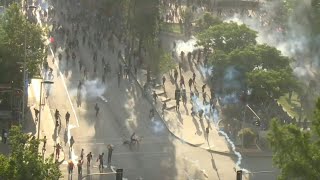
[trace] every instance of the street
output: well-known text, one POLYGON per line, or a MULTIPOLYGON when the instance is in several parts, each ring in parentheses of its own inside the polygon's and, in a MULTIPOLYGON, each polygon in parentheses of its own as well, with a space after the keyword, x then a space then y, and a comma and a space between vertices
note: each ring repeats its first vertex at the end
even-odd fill
MULTIPOLYGON (((119 88, 116 69, 119 63, 116 54, 107 48, 108 41, 103 41, 102 49, 97 51, 98 58, 105 57, 111 65, 111 72, 104 84, 100 78, 103 74, 103 65, 100 61, 93 63, 91 59, 92 50, 80 43, 76 60, 67 64, 66 55, 64 51, 64 38, 58 36, 55 40, 58 45, 56 53, 51 48, 48 58, 48 62, 54 73, 54 85, 50 86, 49 95, 47 99, 52 116, 57 108, 61 115, 61 122, 58 132, 65 154, 65 161, 61 166, 63 174, 63 179, 67 179, 68 175, 67 168, 67 163, 70 159, 76 164, 79 159, 81 149, 84 149, 84 156, 83 175, 99 172, 97 159, 99 154, 104 153, 105 172, 113 171, 118 168, 124 169, 124 178, 131 179, 157 179, 161 180, 182 179, 234 179, 236 175, 234 157, 211 153, 199 147, 189 145, 182 140, 175 137, 170 133, 161 119, 156 116, 153 120, 149 119, 150 104, 144 97, 138 84, 130 79, 122 78, 119 88), (130 140, 130 135, 135 132, 137 136, 142 138, 140 145, 132 145, 124 144, 124 140, 130 140), (84 68, 89 71, 88 79, 85 80, 79 91, 79 82, 84 78, 78 64, 80 60, 83 64, 84 68), (112 144, 114 148, 110 170, 107 166, 107 144, 112 144), (86 165, 86 156, 91 151, 93 156, 90 169, 86 165), (68 129, 64 117, 68 111, 71 115, 68 129), (72 149, 69 148, 71 135, 75 141, 72 149), (100 110, 97 116, 95 109, 96 103, 100 110), (58 60, 58 54, 62 54, 62 59, 58 60), (98 63, 98 68, 93 64, 98 63), (97 69, 95 73, 91 71, 97 69)), ((122 44, 117 44, 115 48, 123 50, 122 44)), ((72 177, 78 177, 76 167, 72 177)), ((63 12, 67 11, 61 7, 54 7, 63 12)), ((71 28, 70 24, 63 22, 65 26, 71 28)), ((101 178, 102 176, 96 175, 92 178, 101 178)))

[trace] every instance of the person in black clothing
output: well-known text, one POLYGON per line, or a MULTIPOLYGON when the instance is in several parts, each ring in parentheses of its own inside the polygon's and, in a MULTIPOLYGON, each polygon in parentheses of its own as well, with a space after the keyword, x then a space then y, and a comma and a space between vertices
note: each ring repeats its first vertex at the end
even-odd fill
POLYGON ((177 69, 175 69, 174 72, 174 79, 177 84, 178 73, 177 69))
POLYGON ((103 166, 103 158, 104 154, 103 152, 100 156, 100 153, 97 159, 97 163, 99 160, 99 170, 101 167, 101 169, 105 168, 103 166))
POLYGON ((164 75, 162 78, 162 85, 164 86, 166 79, 166 77, 164 75))
POLYGON ((202 92, 203 94, 206 87, 206 85, 205 83, 202 87, 202 92))
POLYGON ((91 153, 87 154, 86 158, 87 156, 87 166, 90 166, 90 164, 92 157, 92 153, 90 152, 91 153))
POLYGON ((58 110, 56 108, 55 115, 54 114, 56 121, 61 117, 61 116, 58 110))
POLYGON ((99 113, 99 109, 100 109, 97 103, 96 102, 95 109, 96 113, 96 117, 97 117, 99 113))
POLYGON ((188 82, 188 84, 191 92, 191 87, 193 83, 193 79, 191 77, 188 82))
POLYGON ((153 95, 154 103, 157 104, 157 100, 158 96, 155 91, 153 91, 153 95))
POLYGON ((38 109, 34 108, 36 120, 38 120, 40 111, 38 109))
POLYGON ((68 111, 65 116, 66 121, 66 125, 68 125, 69 124, 70 114, 68 111))
POLYGON ((111 160, 113 149, 113 145, 109 144, 108 147, 108 164, 109 168, 111 164, 111 160))

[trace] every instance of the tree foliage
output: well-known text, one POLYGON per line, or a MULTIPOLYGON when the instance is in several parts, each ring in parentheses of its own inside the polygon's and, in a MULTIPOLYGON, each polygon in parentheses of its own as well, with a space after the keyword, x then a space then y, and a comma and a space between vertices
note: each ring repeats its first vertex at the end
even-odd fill
POLYGON ((0 60, 1 64, 0 71, 0 82, 12 80, 15 82, 22 82, 22 74, 18 73, 21 67, 18 62, 24 62, 25 52, 25 40, 26 42, 26 60, 28 72, 31 77, 39 72, 39 66, 42 62, 45 57, 46 57, 44 41, 44 30, 38 25, 28 22, 23 14, 17 4, 12 4, 6 9, 5 13, 1 16, 0 23, 0 53, 1 51, 0 60))
POLYGON ((311 3, 311 18, 312 32, 314 36, 320 36, 320 0, 312 0, 311 3))
POLYGON ((257 32, 254 31, 250 29, 245 25, 239 25, 233 22, 229 23, 222 23, 215 26, 212 26, 200 33, 199 32, 198 39, 199 39, 198 44, 199 45, 216 50, 221 50, 225 52, 225 53, 229 53, 234 50, 238 49, 242 49, 250 45, 255 45, 256 43, 257 32))
POLYGON ((240 130, 238 134, 239 138, 240 136, 243 141, 243 143, 244 147, 248 147, 253 144, 254 144, 254 140, 255 140, 257 136, 255 132, 250 128, 244 128, 240 130))
POLYGON ((319 141, 320 133, 320 100, 319 98, 316 104, 316 108, 312 122, 312 132, 300 130, 297 126, 291 124, 289 125, 281 125, 278 120, 274 119, 271 124, 271 128, 268 135, 268 140, 272 149, 273 153, 273 163, 282 171, 278 179, 318 179, 320 176, 320 139, 319 141))
POLYGON ((130 31, 131 33, 139 38, 144 39, 153 39, 155 38, 159 28, 159 24, 158 20, 159 14, 159 1, 155 0, 134 0, 129 2, 129 6, 128 21, 130 27, 130 31))
POLYGON ((268 99, 277 99, 281 97, 283 95, 294 89, 296 89, 297 84, 297 80, 296 79, 293 75, 291 69, 271 70, 261 69, 257 69, 247 73, 247 77, 248 87, 252 90, 250 98, 251 100, 261 102, 268 99))
POLYGON ((3 155, 0 155, 0 179, 15 180, 31 180, 58 179, 61 177, 61 173, 57 164, 53 160, 53 153, 50 158, 43 159, 42 156, 38 153, 39 141, 35 139, 30 139, 29 135, 23 133, 20 126, 13 126, 10 130, 9 134, 11 151, 10 155, 7 157, 3 155))
POLYGON ((223 22, 216 16, 212 15, 208 12, 204 14, 202 18, 198 19, 196 22, 196 31, 199 32, 200 32, 207 29, 211 26, 214 26, 219 24, 223 22))
POLYGON ((252 90, 252 92, 250 100, 263 101, 271 98, 276 99, 288 92, 299 88, 297 80, 293 74, 292 70, 290 67, 290 59, 282 55, 276 48, 263 44, 261 45, 250 45, 241 49, 236 49, 228 54, 221 50, 215 50, 209 59, 209 63, 214 67, 214 72, 213 74, 218 81, 225 81, 224 76, 230 67, 234 68, 240 74, 239 77, 242 77, 246 80, 237 82, 244 83, 242 87, 246 87, 252 90))
POLYGON ((174 60, 170 54, 171 53, 162 52, 161 57, 160 55, 160 59, 159 70, 161 74, 166 73, 175 68, 176 66, 175 62, 174 61, 174 60))

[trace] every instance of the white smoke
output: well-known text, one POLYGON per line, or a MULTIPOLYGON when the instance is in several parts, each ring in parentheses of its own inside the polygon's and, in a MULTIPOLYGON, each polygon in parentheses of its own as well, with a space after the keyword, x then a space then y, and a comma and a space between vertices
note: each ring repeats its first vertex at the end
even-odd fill
POLYGON ((92 99, 103 96, 106 90, 106 85, 102 83, 97 79, 93 80, 85 81, 81 92, 82 92, 83 97, 84 97, 88 99, 92 99))
MULTIPOLYGON (((267 2, 262 5, 258 13, 250 10, 247 11, 247 15, 242 16, 238 13, 234 13, 233 15, 224 18, 224 22, 234 22, 240 25, 245 24, 254 30, 258 32, 257 42, 261 44, 267 44, 276 48, 281 51, 283 55, 291 57, 295 60, 291 65, 294 70, 295 75, 305 81, 315 76, 319 65, 319 54, 315 54, 309 50, 309 44, 312 42, 310 30, 308 26, 310 23, 306 14, 310 5, 310 0, 304 0, 299 3, 294 10, 295 12, 294 16, 289 17, 288 21, 288 27, 285 31, 282 24, 280 24, 272 28, 271 25, 274 25, 273 20, 274 19, 273 15, 274 13, 269 13, 277 10, 280 5, 281 1, 277 1, 267 2)), ((320 36, 316 37, 320 39, 320 36)))
POLYGON ((176 42, 176 49, 175 49, 177 54, 180 54, 182 50, 186 55, 188 52, 192 52, 197 49, 202 48, 199 46, 197 46, 197 40, 193 35, 189 40, 185 42, 186 41, 178 40, 176 42))

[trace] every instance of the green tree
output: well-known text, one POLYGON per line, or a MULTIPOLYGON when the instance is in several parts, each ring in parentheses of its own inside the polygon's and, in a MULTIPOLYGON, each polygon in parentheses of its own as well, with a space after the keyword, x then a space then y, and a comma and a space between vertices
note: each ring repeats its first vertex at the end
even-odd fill
POLYGON ((195 27, 197 32, 200 32, 207 29, 211 26, 214 26, 219 24, 223 22, 216 16, 212 15, 208 12, 204 14, 202 18, 201 18, 196 21, 196 27, 195 27))
POLYGON ((187 8, 183 11, 182 15, 182 19, 184 23, 184 29, 183 27, 186 36, 190 36, 191 34, 192 27, 192 23, 194 16, 193 12, 192 12, 191 8, 187 8))
POLYGON ((297 89, 297 81, 295 77, 292 73, 292 69, 272 70, 261 69, 257 69, 247 73, 247 83, 249 89, 252 89, 252 93, 250 97, 251 101, 261 102, 273 99, 277 99, 279 98, 293 89, 297 89))
POLYGON ((224 80, 224 75, 229 67, 234 67, 245 80, 238 82, 243 83, 246 83, 242 86, 252 89, 251 100, 261 101, 265 101, 271 98, 277 98, 288 92, 299 88, 298 83, 290 67, 290 58, 281 55, 281 52, 274 48, 267 45, 251 45, 241 49, 236 49, 228 54, 221 50, 215 50, 209 59, 209 64, 213 66, 213 75, 216 83, 222 84, 224 80))
POLYGON ((273 162, 280 170, 280 174, 279 178, 284 180, 289 179, 318 179, 320 176, 320 143, 319 139, 320 135, 320 100, 319 98, 316 104, 316 108, 312 122, 312 131, 303 131, 295 125, 281 125, 279 121, 275 119, 272 121, 268 136, 268 140, 270 144, 271 148, 273 152, 273 162))
POLYGON ((200 33, 199 32, 198 39, 199 39, 198 44, 199 45, 216 50, 221 50, 225 52, 225 53, 229 53, 234 50, 238 49, 242 49, 250 45, 255 45, 256 43, 257 32, 254 31, 249 28, 245 25, 239 25, 233 22, 229 23, 222 23, 215 26, 212 26, 200 33))
POLYGON ((38 25, 28 22, 17 4, 12 4, 6 10, 3 16, 1 16, 0 23, 0 50, 1 54, 0 59, 1 64, 0 71, 0 82, 7 81, 22 82, 22 74, 18 73, 20 71, 21 65, 18 65, 18 62, 23 62, 25 55, 25 41, 26 43, 26 60, 28 72, 31 77, 39 73, 40 66, 46 56, 45 47, 44 43, 45 31, 38 25))
POLYGON ((43 159, 41 155, 38 153, 39 141, 35 139, 31 139, 29 135, 23 133, 20 126, 13 126, 10 130, 10 146, 11 151, 8 157, 1 154, 0 157, 0 179, 15 180, 35 180, 54 179, 58 179, 61 177, 61 173, 57 164, 53 160, 53 154, 48 158, 43 159))
POLYGON ((246 148, 253 144, 254 144, 254 142, 257 136, 255 132, 250 128, 245 128, 241 129, 238 133, 238 135, 241 139, 244 147, 246 148))
POLYGON ((160 57, 159 71, 163 74, 168 72, 176 67, 176 65, 174 61, 174 60, 170 54, 171 53, 162 52, 161 56, 160 57))
POLYGON ((312 32, 313 36, 319 36, 320 34, 320 0, 312 0, 311 3, 311 18, 312 32))
POLYGON ((248 46, 243 49, 237 49, 231 52, 228 57, 228 61, 226 61, 227 65, 232 65, 237 67, 237 69, 242 71, 243 72, 247 72, 251 71, 256 68, 259 67, 263 69, 272 70, 270 69, 277 70, 289 68, 290 68, 290 62, 291 60, 287 57, 282 55, 280 51, 273 47, 271 47, 265 44, 261 44, 263 45, 254 45, 248 46))

